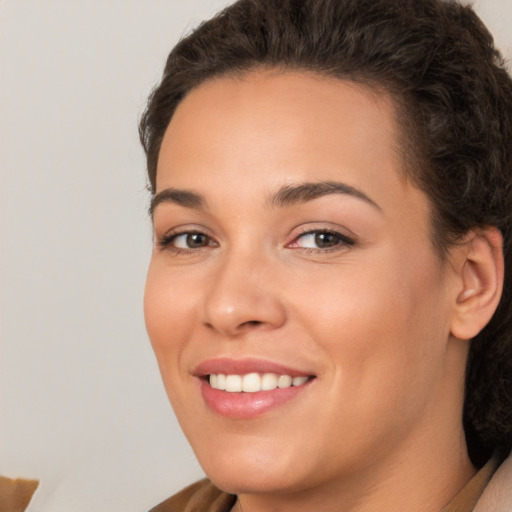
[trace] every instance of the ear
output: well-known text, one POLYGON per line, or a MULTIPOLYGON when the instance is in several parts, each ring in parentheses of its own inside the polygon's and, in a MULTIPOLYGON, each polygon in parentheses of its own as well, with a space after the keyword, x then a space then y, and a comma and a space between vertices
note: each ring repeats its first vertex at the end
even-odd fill
POLYGON ((458 288, 451 328, 452 335, 459 339, 469 340, 475 337, 491 319, 499 303, 502 294, 504 275, 503 239, 499 229, 492 227, 469 231, 465 244, 457 248, 461 250, 456 266, 458 277, 458 288))

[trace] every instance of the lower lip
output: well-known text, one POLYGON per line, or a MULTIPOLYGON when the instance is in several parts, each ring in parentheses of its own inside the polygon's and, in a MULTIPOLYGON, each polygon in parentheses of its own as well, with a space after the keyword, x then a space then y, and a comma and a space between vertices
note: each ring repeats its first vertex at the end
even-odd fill
POLYGON ((260 416, 269 411, 295 398, 310 385, 311 379, 301 386, 293 386, 286 388, 277 388, 271 391, 263 391, 251 393, 247 392, 228 392, 212 388, 206 380, 201 380, 201 390, 203 398, 210 409, 219 415, 230 418, 243 419, 249 419, 260 416))

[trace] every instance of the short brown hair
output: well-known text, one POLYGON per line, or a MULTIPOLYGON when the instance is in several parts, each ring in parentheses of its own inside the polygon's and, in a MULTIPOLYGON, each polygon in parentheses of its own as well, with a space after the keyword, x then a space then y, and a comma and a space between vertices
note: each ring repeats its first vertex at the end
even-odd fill
POLYGON ((464 421, 470 456, 478 466, 495 450, 503 456, 510 450, 512 439, 512 263, 512 81, 487 29, 471 8, 454 1, 432 0, 239 0, 181 40, 169 55, 162 80, 151 96, 140 123, 140 137, 146 153, 150 187, 155 192, 157 160, 163 136, 177 106, 191 89, 213 77, 245 73, 260 66, 304 70, 354 81, 382 89, 393 96, 400 112, 404 148, 410 177, 430 198, 433 211, 434 242, 441 252, 471 229, 486 226, 498 227, 504 236, 505 286, 500 305, 492 320, 471 343, 467 370, 464 421))

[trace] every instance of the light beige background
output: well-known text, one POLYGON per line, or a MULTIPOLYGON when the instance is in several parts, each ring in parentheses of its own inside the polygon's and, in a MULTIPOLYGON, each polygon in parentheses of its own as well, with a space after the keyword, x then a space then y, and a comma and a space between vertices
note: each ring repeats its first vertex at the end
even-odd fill
MULTIPOLYGON (((217 0, 0 0, 0 474, 39 478, 42 482, 29 510, 33 512, 143 512, 174 491, 202 475, 169 408, 144 329, 142 299, 145 271, 151 247, 150 225, 146 213, 148 198, 145 188, 144 161, 137 137, 136 124, 148 92, 159 77, 166 55, 179 36, 228 2, 217 0)), ((476 6, 508 57, 512 60, 512 0, 481 0, 476 6)))

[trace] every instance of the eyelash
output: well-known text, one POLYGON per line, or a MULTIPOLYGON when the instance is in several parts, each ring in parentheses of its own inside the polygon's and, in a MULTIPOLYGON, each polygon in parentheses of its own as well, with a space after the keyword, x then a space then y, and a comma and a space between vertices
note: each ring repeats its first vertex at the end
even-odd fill
POLYGON ((187 249, 176 247, 172 245, 176 239, 182 236, 201 235, 207 238, 209 242, 208 245, 214 240, 211 237, 203 232, 198 230, 186 230, 184 231, 167 233, 158 241, 158 245, 161 250, 169 250, 174 253, 179 255, 184 254, 191 254, 207 246, 195 248, 191 248, 187 249))
POLYGON ((322 254, 341 250, 347 247, 353 247, 357 242, 352 238, 336 230, 318 228, 320 229, 309 229, 299 234, 288 246, 295 244, 300 240, 313 235, 317 236, 320 235, 331 235, 337 239, 335 245, 331 247, 318 248, 309 248, 297 246, 296 247, 303 250, 308 254, 322 254))
MULTIPOLYGON (((327 229, 310 229, 301 233, 293 239, 294 240, 285 247, 300 249, 309 254, 323 254, 341 250, 347 247, 353 247, 357 242, 352 238, 338 231, 327 229), (337 239, 334 246, 325 248, 301 247, 297 244, 298 241, 312 235, 331 235, 337 239)), ((167 233, 158 242, 158 247, 162 250, 169 250, 175 254, 182 255, 195 253, 202 249, 213 246, 214 247, 218 245, 210 236, 199 230, 188 230, 184 231, 167 233), (207 238, 209 244, 199 247, 186 249, 177 247, 172 245, 175 240, 183 236, 189 236, 192 235, 200 235, 207 238)))

